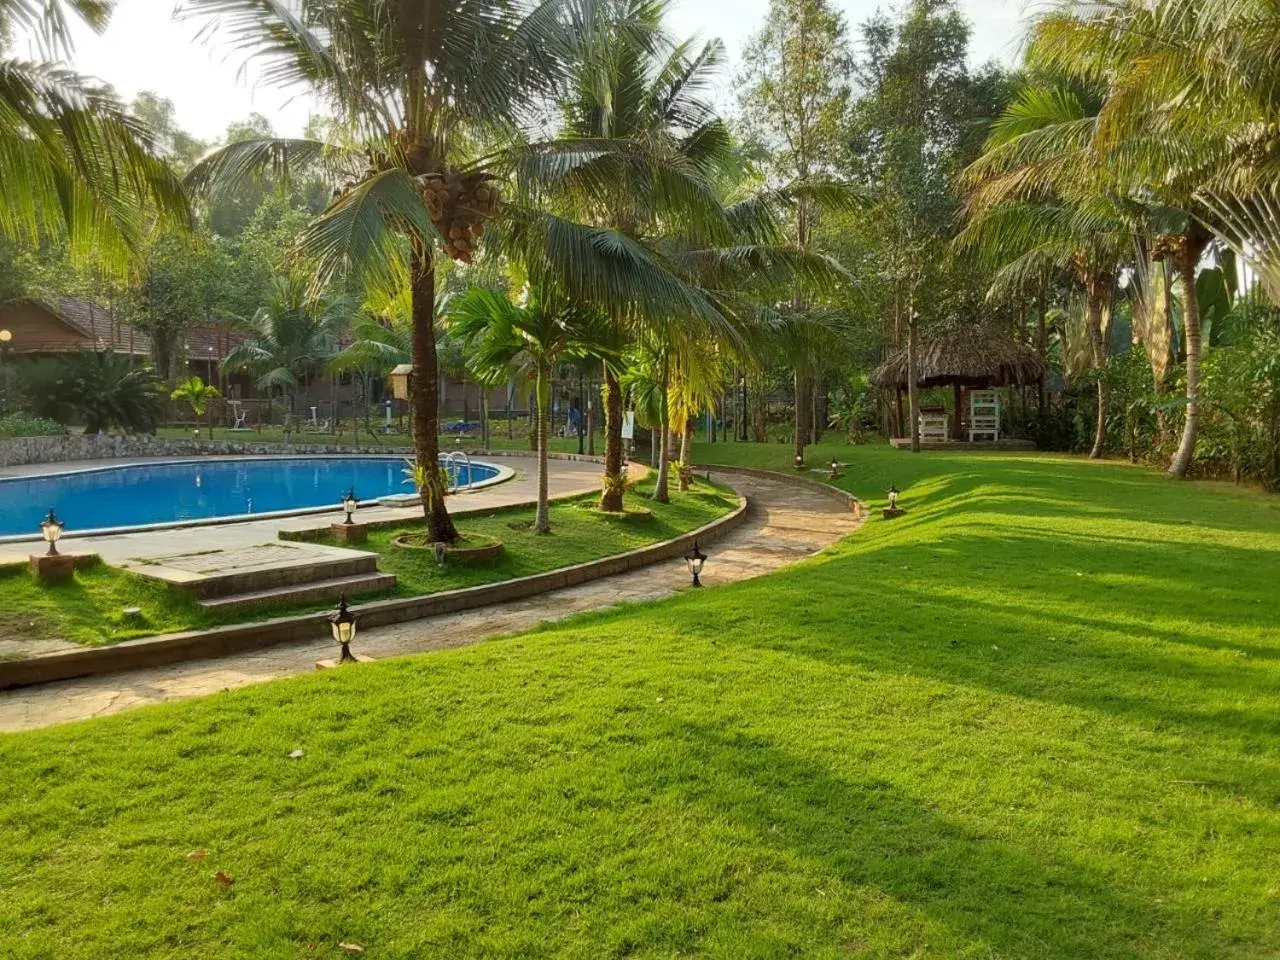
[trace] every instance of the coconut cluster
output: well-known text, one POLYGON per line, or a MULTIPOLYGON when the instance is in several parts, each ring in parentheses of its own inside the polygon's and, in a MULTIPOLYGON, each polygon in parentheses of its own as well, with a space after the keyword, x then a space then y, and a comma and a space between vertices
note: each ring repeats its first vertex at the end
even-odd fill
POLYGON ((417 177, 427 209, 444 242, 444 250, 450 256, 464 263, 469 263, 484 233, 484 223, 496 213, 500 199, 498 192, 489 175, 481 173, 461 174, 454 171, 439 173, 426 173, 417 177))
MULTIPOLYGON (((470 262, 484 233, 484 222, 496 214, 501 199, 492 175, 481 173, 462 173, 445 169, 437 159, 433 140, 409 142, 408 136, 401 131, 396 144, 404 165, 417 184, 432 220, 444 242, 444 252, 463 263, 470 262)), ((393 167, 396 162, 385 153, 368 150, 365 156, 367 167, 362 177, 351 178, 334 191, 334 199, 355 188, 363 179, 393 167)))

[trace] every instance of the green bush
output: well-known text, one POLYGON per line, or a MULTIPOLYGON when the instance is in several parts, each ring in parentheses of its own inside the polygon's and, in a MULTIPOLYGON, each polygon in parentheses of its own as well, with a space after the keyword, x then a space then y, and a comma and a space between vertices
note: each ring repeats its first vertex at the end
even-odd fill
POLYGON ((162 382, 151 368, 138 366, 129 358, 110 351, 75 353, 27 361, 19 369, 21 392, 30 408, 38 415, 63 422, 84 423, 86 434, 100 433, 115 429, 128 433, 152 433, 160 422, 165 408, 167 393, 162 382))
POLYGON ((67 428, 57 421, 27 413, 13 413, 0 418, 0 438, 58 436, 67 435, 67 428))

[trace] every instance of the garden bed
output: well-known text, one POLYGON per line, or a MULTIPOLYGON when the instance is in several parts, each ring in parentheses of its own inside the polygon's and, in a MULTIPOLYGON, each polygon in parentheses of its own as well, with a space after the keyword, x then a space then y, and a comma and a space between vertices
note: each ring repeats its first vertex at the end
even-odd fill
MULTIPOLYGON (((420 521, 371 531, 362 548, 379 553, 379 570, 397 575, 398 585, 387 597, 406 598, 525 577, 619 554, 681 535, 731 511, 739 502, 731 489, 702 482, 686 495, 673 493, 671 504, 650 504, 651 480, 626 495, 627 510, 653 509, 652 522, 623 524, 583 507, 595 501, 594 495, 553 502, 550 508, 552 534, 543 536, 532 532, 533 507, 522 507, 460 518, 457 527, 466 536, 504 542, 502 555, 482 563, 437 563, 433 550, 404 549, 392 544, 398 537, 423 533, 420 521)), ((201 609, 193 599, 159 584, 105 565, 77 572, 74 582, 60 586, 39 585, 24 566, 0 571, 0 586, 11 614, 0 625, 23 625, 0 637, 0 655, 13 639, 15 649, 26 643, 60 640, 88 646, 101 646, 136 638, 250 622, 326 609, 326 604, 284 605, 214 612, 201 609), (137 608, 137 615, 122 617, 124 608, 137 608)), ((328 534, 317 542, 333 543, 328 534)))

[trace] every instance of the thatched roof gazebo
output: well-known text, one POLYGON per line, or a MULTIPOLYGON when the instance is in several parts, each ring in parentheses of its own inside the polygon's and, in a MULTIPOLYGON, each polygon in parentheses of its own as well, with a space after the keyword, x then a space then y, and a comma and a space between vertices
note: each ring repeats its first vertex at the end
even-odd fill
MULTIPOLYGON (((968 329, 923 341, 917 347, 917 385, 921 388, 952 386, 955 392, 954 436, 961 436, 961 390, 1038 385, 1046 374, 1045 365, 1033 349, 1011 339, 980 329, 968 329)), ((870 375, 871 385, 896 391, 900 409, 902 392, 908 389, 907 352, 905 347, 892 355, 870 375)))

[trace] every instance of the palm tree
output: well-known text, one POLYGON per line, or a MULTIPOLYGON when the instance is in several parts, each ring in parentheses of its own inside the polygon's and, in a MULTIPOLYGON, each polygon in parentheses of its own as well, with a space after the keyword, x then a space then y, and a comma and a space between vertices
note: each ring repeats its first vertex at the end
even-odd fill
MULTIPOLYGON (((714 309, 618 230, 582 225, 525 203, 525 192, 502 202, 495 182, 497 171, 520 168, 525 186, 558 179, 567 170, 584 170, 611 150, 608 144, 530 142, 518 136, 532 112, 560 89, 578 38, 597 34, 608 0, 465 0, 444 6, 427 0, 304 0, 287 5, 276 0, 185 0, 186 14, 213 16, 238 46, 267 61, 266 78, 273 83, 306 85, 331 105, 347 142, 327 144, 311 140, 249 140, 222 148, 194 169, 188 183, 205 193, 271 171, 282 175, 304 163, 325 162, 342 180, 334 201, 301 238, 299 247, 314 265, 317 290, 340 276, 366 290, 409 290, 411 300, 414 440, 419 463, 434 463, 438 457, 437 363, 435 334, 437 271, 443 257, 468 264, 496 225, 502 227, 504 250, 523 250, 525 262, 537 261, 567 294, 585 303, 607 303, 617 312, 652 315, 714 309), (489 155, 477 156, 479 143, 494 145, 489 155)), ((432 540, 452 542, 458 538, 434 473, 422 495, 426 523, 432 540)), ((605 181, 578 178, 586 194, 605 191, 605 181)), ((631 156, 634 165, 650 167, 649 179, 661 179, 653 162, 631 156)))
POLYGON ((203 382, 202 378, 198 376, 192 376, 178 386, 171 394, 171 399, 188 402, 197 421, 208 411, 210 416, 207 426, 210 440, 213 438, 212 408, 209 401, 218 399, 221 395, 217 387, 203 382))
POLYGON ((603 345, 607 334, 604 315, 575 306, 560 292, 540 284, 526 285, 517 303, 504 294, 480 287, 448 302, 447 315, 450 332, 466 344, 469 369, 483 382, 506 377, 511 368, 525 363, 532 369, 536 384, 537 410, 538 485, 535 533, 550 533, 548 506, 548 455, 551 379, 559 361, 592 357, 610 364, 612 359, 603 345))
POLYGON ((1144 210, 1141 204, 1125 195, 1116 180, 1097 168, 1091 145, 1101 100, 1094 92, 1061 85, 1028 83, 994 125, 984 153, 965 173, 972 187, 968 203, 969 220, 956 241, 956 248, 976 250, 997 270, 994 289, 1022 287, 1043 277, 1047 270, 1068 271, 1084 293, 1084 322, 1097 375, 1097 420, 1091 457, 1100 457, 1104 450, 1110 389, 1105 372, 1109 352, 1107 339, 1112 295, 1122 264, 1132 256, 1144 210))
POLYGON ((0 39, 12 27, 27 28, 38 38, 47 60, 27 61, 0 56, 0 224, 0 234, 34 245, 52 238, 65 240, 73 257, 121 268, 139 246, 156 217, 180 226, 190 225, 190 212, 180 183, 159 154, 152 134, 129 114, 110 90, 53 62, 70 50, 69 22, 76 17, 98 32, 105 27, 113 4, 107 0, 3 0, 0 4, 0 39))
POLYGON ((1171 476, 1184 476, 1194 456, 1199 416, 1201 321, 1196 293, 1196 273, 1212 237, 1257 260, 1274 302, 1280 303, 1280 237, 1273 202, 1280 187, 1280 171, 1274 161, 1274 132, 1280 113, 1274 93, 1280 83, 1279 15, 1275 7, 1241 0, 1192 4, 1182 0, 1106 0, 1085 6, 1065 3, 1040 18, 1027 54, 1030 64, 1104 87, 1107 94, 1090 137, 1094 153, 1129 192, 1161 208, 1153 221, 1153 256, 1170 260, 1181 288, 1186 362, 1186 404, 1183 434, 1168 471, 1171 476))
POLYGON ((229 352, 220 365, 224 373, 247 372, 255 375, 260 389, 279 392, 286 403, 286 431, 291 429, 296 393, 301 380, 323 367, 335 353, 337 337, 351 313, 350 306, 346 301, 317 299, 310 295, 307 284, 299 278, 287 276, 275 279, 268 300, 250 321, 249 329, 253 336, 229 352))
MULTIPOLYGON (((708 87, 724 56, 718 40, 702 45, 674 42, 661 26, 666 0, 617 0, 599 17, 596 29, 576 32, 568 94, 561 100, 565 146, 579 149, 552 169, 544 156, 517 166, 518 177, 532 183, 533 190, 599 228, 625 249, 644 252, 667 269, 677 304, 664 311, 640 310, 602 289, 588 300, 608 310, 620 340, 650 326, 661 329, 678 322, 696 322, 721 334, 731 333, 718 303, 659 249, 662 236, 678 234, 688 248, 729 243, 732 233, 729 215, 716 193, 714 178, 734 158, 733 139, 706 99, 708 87)), ((617 373, 606 366, 603 372, 605 463, 601 510, 621 510, 623 490, 622 393, 617 373)), ((663 447, 657 495, 663 493, 662 471, 669 452, 663 447)))

